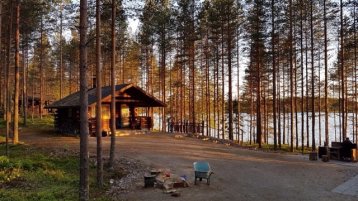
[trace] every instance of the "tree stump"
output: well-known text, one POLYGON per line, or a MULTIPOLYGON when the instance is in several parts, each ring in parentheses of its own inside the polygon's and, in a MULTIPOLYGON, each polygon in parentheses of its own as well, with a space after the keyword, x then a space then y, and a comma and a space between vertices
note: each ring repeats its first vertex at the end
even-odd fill
POLYGON ((317 152, 310 152, 309 155, 309 160, 314 161, 318 160, 317 159, 317 152))

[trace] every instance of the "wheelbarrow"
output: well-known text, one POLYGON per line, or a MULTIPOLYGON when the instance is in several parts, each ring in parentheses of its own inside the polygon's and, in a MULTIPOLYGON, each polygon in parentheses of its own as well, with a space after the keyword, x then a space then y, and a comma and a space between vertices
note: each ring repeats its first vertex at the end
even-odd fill
POLYGON ((198 178, 201 182, 203 178, 207 180, 207 185, 210 185, 210 177, 213 173, 210 166, 208 162, 200 161, 193 163, 195 174, 195 180, 194 184, 196 185, 197 184, 197 180, 198 178))

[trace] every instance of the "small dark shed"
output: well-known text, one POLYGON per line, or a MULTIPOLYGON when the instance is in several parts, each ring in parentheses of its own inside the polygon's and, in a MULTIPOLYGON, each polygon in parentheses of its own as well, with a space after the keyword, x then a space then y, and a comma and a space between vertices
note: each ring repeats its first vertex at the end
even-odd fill
MULTIPOLYGON (((149 116, 137 116, 137 108, 165 107, 165 104, 137 86, 133 84, 122 84, 115 86, 116 114, 116 129, 151 129, 153 126, 153 119, 149 116)), ((80 117, 79 119, 80 101, 80 92, 74 93, 45 107, 51 110, 55 109, 55 128, 62 133, 79 133, 80 117)), ((110 131, 110 117, 111 95, 111 86, 102 87, 102 131, 110 131)), ((93 88, 88 91, 89 119, 89 127, 91 135, 95 130, 96 121, 95 118, 95 110, 97 97, 96 94, 96 88, 93 88)))

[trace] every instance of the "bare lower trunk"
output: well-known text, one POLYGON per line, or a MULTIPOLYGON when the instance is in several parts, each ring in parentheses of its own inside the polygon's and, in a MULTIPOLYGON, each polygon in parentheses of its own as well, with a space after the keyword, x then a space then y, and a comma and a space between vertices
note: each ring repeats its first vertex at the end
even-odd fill
POLYGON ((116 130, 116 120, 115 113, 116 109, 115 98, 115 76, 116 72, 115 71, 115 66, 116 62, 115 59, 116 53, 115 26, 115 17, 116 5, 115 0, 112 0, 112 47, 111 68, 111 131, 112 135, 111 136, 110 157, 110 167, 113 167, 115 155, 115 146, 116 138, 115 134, 116 130))
MULTIPOLYGON (((0 65, 0 86, 2 89, 3 85, 3 71, 5 67, 4 64, 4 62, 2 62, 0 65)), ((0 107, 3 108, 5 107, 4 95, 3 90, 0 90, 0 107)), ((2 17, 0 17, 0 39, 4 36, 2 34, 2 17)), ((0 3, 0 16, 2 16, 3 12, 3 5, 1 1, 0 3)), ((3 61, 3 56, 2 52, 0 52, 0 60, 3 61)), ((3 44, 1 40, 0 40, 0 45, 0 50, 2 50, 3 46, 2 47, 3 44)))
POLYGON ((324 100, 325 104, 324 111, 325 109, 325 141, 324 146, 328 146, 329 142, 329 137, 328 118, 328 54, 327 45, 328 47, 327 36, 327 28, 326 9, 326 0, 324 0, 324 59, 325 73, 324 71, 325 77, 325 85, 324 90, 325 96, 324 100))
POLYGON ((80 181, 79 198, 81 201, 85 201, 89 200, 89 168, 88 137, 89 133, 88 126, 88 95, 87 88, 88 90, 87 77, 87 72, 88 68, 87 59, 87 49, 86 45, 87 41, 87 0, 81 0, 80 3, 80 46, 79 44, 80 52, 80 105, 80 151, 80 181))
MULTIPOLYGON (((97 97, 96 106, 96 128, 97 150, 97 185, 101 188, 103 185, 103 169, 102 148, 102 94, 102 78, 101 57, 101 41, 100 39, 101 35, 100 30, 101 26, 100 9, 100 0, 97 0, 96 3, 96 83, 96 93, 97 97)), ((62 74, 61 77, 62 79, 62 74)))
POLYGON ((310 6, 311 12, 310 24, 311 34, 311 86, 311 90, 312 98, 311 96, 312 118, 312 150, 314 151, 316 150, 315 137, 315 93, 314 87, 315 87, 314 77, 315 73, 314 68, 315 68, 314 63, 314 44, 313 21, 313 2, 311 2, 311 8, 310 6))
POLYGON ((13 128, 13 144, 17 144, 19 140, 19 131, 18 127, 19 117, 19 90, 20 92, 19 84, 20 78, 19 67, 20 63, 19 59, 19 48, 20 36, 19 29, 20 9, 20 1, 18 0, 16 2, 16 22, 15 26, 16 30, 15 35, 15 83, 14 106, 13 123, 14 121, 13 128))
POLYGON ((290 43, 289 48, 289 52, 290 72, 290 134, 291 132, 290 141, 290 151, 293 152, 293 148, 294 130, 294 99, 293 101, 294 95, 294 89, 293 66, 293 35, 293 29, 292 20, 293 22, 292 15, 292 0, 290 0, 289 3, 289 12, 290 20, 289 18, 290 23, 289 40, 290 43))
POLYGON ((303 50, 303 0, 300 0, 301 7, 300 10, 300 54, 301 74, 301 149, 302 155, 304 152, 304 137, 305 139, 304 132, 304 122, 305 124, 304 115, 304 73, 304 69, 303 50))
POLYGON ((272 25, 272 31, 271 35, 272 43, 272 60, 273 86, 273 123, 274 141, 274 148, 276 151, 277 147, 277 112, 276 105, 277 107, 276 98, 276 70, 275 51, 275 21, 274 17, 275 5, 275 0, 272 0, 271 2, 272 22, 271 27, 272 25))
POLYGON ((11 0, 9 6, 10 11, 9 20, 9 25, 8 27, 10 31, 8 33, 8 41, 7 54, 7 58, 6 63, 7 61, 6 68, 6 96, 5 94, 6 102, 6 106, 5 110, 6 114, 6 154, 8 157, 9 153, 9 145, 8 147, 10 128, 11 117, 10 100, 10 90, 9 92, 10 84, 10 65, 11 45, 11 37, 12 31, 11 33, 12 28, 13 14, 13 5, 11 0))
POLYGON ((41 20, 40 37, 40 68, 40 95, 39 112, 40 117, 42 120, 42 107, 44 99, 43 100, 44 89, 43 66, 43 20, 41 15, 41 20))
POLYGON ((344 140, 346 137, 346 113, 345 108, 346 110, 345 91, 345 76, 344 57, 344 46, 343 33, 344 35, 343 28, 343 5, 342 0, 340 0, 340 44, 340 50, 341 72, 341 95, 342 93, 341 100, 342 98, 341 105, 341 116, 342 122, 341 127, 343 138, 344 140))
POLYGON ((25 128, 27 125, 27 115, 28 99, 27 88, 28 70, 28 46, 26 43, 26 45, 23 49, 23 58, 22 56, 23 62, 23 72, 22 95, 23 97, 22 106, 23 124, 25 128))
POLYGON ((228 38, 227 44, 228 56, 228 74, 229 72, 228 79, 228 83, 229 87, 228 92, 228 101, 229 119, 229 130, 228 132, 229 136, 229 140, 233 140, 233 111, 232 92, 232 55, 231 57, 232 49, 231 44, 232 36, 230 30, 229 21, 228 24, 227 30, 228 38))

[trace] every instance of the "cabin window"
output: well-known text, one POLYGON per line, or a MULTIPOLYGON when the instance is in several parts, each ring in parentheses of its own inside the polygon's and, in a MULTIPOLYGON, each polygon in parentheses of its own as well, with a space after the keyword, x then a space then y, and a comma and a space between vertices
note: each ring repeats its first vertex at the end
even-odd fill
POLYGON ((121 109, 121 113, 122 117, 129 117, 130 116, 129 107, 126 105, 122 105, 121 109))

